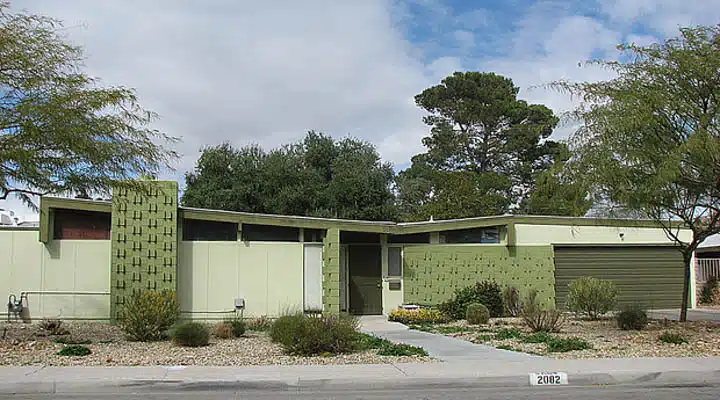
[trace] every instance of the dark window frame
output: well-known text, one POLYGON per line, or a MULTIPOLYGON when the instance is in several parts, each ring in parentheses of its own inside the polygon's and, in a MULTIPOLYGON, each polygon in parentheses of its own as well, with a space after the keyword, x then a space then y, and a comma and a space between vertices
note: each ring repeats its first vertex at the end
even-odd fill
POLYGON ((387 248, 388 252, 387 257, 387 268, 386 277, 392 279, 402 278, 403 276, 404 248, 401 246, 388 246, 387 248), (398 271, 391 271, 391 265, 393 265, 393 252, 398 258, 398 264, 397 262, 398 271))
POLYGON ((110 240, 112 233, 112 214, 104 212, 66 209, 54 209, 52 212, 52 224, 53 230, 52 234, 53 240, 110 240))
POLYGON ((182 241, 213 241, 236 242, 238 237, 238 224, 233 222, 228 222, 192 219, 183 219, 182 224, 182 241))
POLYGON ((501 244, 501 232, 500 227, 483 227, 481 228, 475 228, 452 230, 448 230, 440 232, 441 242, 443 244, 501 244))
POLYGON ((241 236, 243 241, 254 242, 300 242, 300 228, 294 227, 270 225, 248 224, 242 224, 241 229, 241 236))

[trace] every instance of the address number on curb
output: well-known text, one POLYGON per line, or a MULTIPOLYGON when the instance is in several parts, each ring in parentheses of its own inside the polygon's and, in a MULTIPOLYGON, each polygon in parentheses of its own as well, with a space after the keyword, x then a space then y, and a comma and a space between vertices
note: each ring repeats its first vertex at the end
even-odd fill
POLYGON ((540 373, 529 373, 530 384, 533 386, 543 386, 564 385, 568 385, 568 378, 567 373, 563 372, 544 372, 540 373))

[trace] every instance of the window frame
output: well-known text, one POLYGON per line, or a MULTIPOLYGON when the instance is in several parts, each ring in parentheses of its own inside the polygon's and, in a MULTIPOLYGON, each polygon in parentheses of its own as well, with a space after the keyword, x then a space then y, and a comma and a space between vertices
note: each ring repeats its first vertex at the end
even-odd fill
POLYGON ((403 279, 404 269, 404 246, 400 245, 387 245, 387 267, 384 278, 391 280, 403 279), (391 275, 391 249, 399 249, 399 275, 391 275))

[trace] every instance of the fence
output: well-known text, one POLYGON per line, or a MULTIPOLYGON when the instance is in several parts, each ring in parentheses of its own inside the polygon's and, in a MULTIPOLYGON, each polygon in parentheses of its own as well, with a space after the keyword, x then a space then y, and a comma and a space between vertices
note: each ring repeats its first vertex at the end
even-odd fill
POLYGON ((720 258, 700 258, 696 260, 696 281, 703 282, 707 281, 711 277, 715 277, 720 278, 720 258))

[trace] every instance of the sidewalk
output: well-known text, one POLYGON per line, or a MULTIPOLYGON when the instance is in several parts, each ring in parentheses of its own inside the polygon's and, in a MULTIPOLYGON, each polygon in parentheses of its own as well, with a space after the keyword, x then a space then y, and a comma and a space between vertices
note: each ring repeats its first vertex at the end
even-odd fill
POLYGON ((4 367, 0 368, 0 394, 17 393, 91 393, 101 389, 125 392, 175 390, 179 389, 210 390, 221 388, 276 388, 281 389, 311 387, 353 386, 362 387, 409 387, 414 384, 447 384, 455 386, 474 385, 501 387, 528 387, 528 373, 551 371, 568 372, 570 385, 642 384, 647 385, 720 384, 720 358, 670 358, 559 360, 538 358, 522 361, 487 362, 471 361, 444 363, 319 366, 202 367, 4 367))

